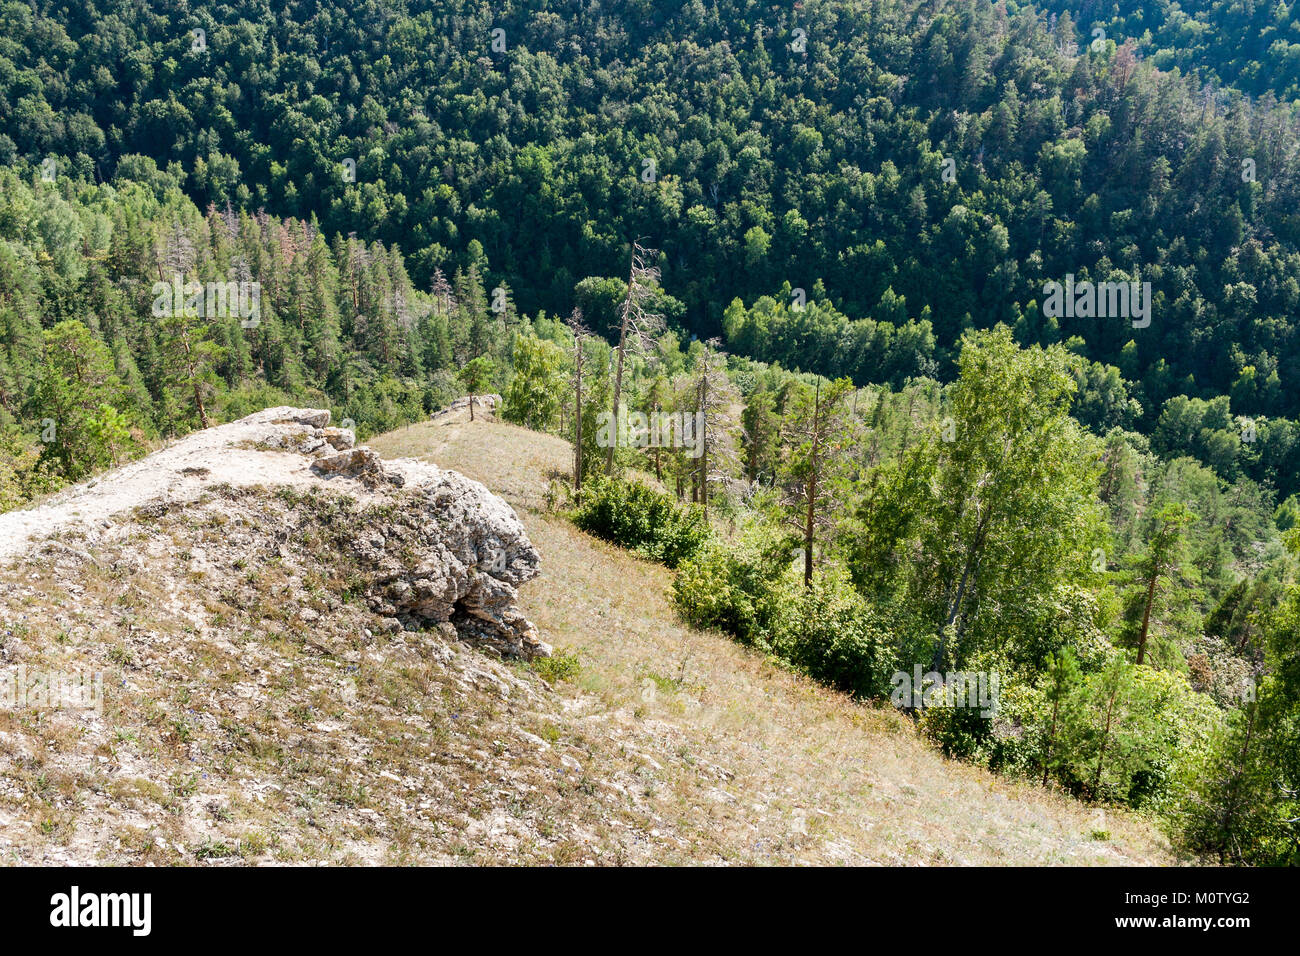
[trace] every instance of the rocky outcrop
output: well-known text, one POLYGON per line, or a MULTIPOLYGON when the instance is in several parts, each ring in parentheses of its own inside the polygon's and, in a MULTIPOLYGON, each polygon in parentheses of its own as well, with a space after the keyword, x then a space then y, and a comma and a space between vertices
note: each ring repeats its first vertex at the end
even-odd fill
POLYGON ((511 507, 480 484, 459 474, 409 459, 386 463, 372 448, 354 447, 351 433, 328 428, 328 412, 298 409, 271 422, 275 425, 303 424, 311 430, 292 447, 299 453, 313 457, 312 471, 326 480, 341 479, 358 482, 373 494, 388 496, 395 508, 379 509, 393 518, 357 531, 351 550, 368 581, 364 596, 372 610, 385 617, 393 628, 421 629, 433 626, 451 626, 461 638, 505 656, 532 658, 548 655, 551 650, 516 606, 516 587, 539 575, 540 557, 511 507))
MULTIPOLYGON (((550 649, 516 606, 516 588, 539 574, 540 557, 511 508, 477 483, 457 473, 441 470, 421 477, 397 496, 403 505, 393 518, 358 535, 353 549, 360 565, 371 570, 366 596, 372 609, 405 627, 420 628, 433 624, 451 625, 462 638, 507 656, 530 658, 550 654, 550 649)), ((397 471, 387 479, 409 477, 397 471)))
POLYGON ((198 499, 221 485, 346 494, 366 517, 339 536, 339 545, 364 583, 361 594, 371 611, 384 617, 387 630, 454 630, 459 637, 504 656, 534 658, 551 652, 517 606, 517 587, 539 575, 540 558, 513 509, 478 482, 427 463, 406 459, 386 461, 370 448, 356 447, 353 432, 329 427, 330 411, 279 407, 191 435, 153 455, 69 491, 43 507, 0 516, 0 538, 8 538, 0 557, 50 546, 50 533, 75 528, 90 547, 112 525, 113 515, 198 506, 198 499))
POLYGON ((492 393, 471 396, 463 396, 432 415, 434 420, 468 410, 472 399, 472 404, 480 413, 484 411, 495 415, 502 403, 501 395, 492 393))

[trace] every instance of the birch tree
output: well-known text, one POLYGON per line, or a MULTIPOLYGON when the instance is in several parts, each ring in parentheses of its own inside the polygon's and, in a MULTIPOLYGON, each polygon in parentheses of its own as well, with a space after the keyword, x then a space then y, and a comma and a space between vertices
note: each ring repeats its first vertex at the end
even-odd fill
POLYGON ((589 329, 585 326, 581 309, 576 306, 565 323, 574 335, 572 384, 574 388, 574 491, 580 491, 582 486, 583 457, 582 447, 583 400, 584 348, 585 341, 590 335, 589 329))
POLYGON ((964 336, 959 380, 951 387, 948 422, 932 421, 923 431, 922 440, 883 469, 859 515, 864 527, 853 557, 854 575, 889 601, 904 593, 899 610, 914 619, 918 633, 929 633, 932 668, 938 670, 984 646, 1002 647, 1031 639, 1019 614, 1026 595, 1051 593, 1088 567, 1087 556, 1102 534, 1101 508, 1095 494, 1098 469, 1092 443, 1069 415, 1075 382, 1070 372, 1072 358, 1061 347, 1020 349, 1005 326, 964 336))

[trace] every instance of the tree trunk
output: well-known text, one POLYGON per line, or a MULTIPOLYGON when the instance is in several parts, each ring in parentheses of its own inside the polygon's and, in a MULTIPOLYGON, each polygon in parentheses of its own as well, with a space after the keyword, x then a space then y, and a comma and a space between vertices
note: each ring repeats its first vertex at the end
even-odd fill
POLYGON ((1046 786, 1048 782, 1050 759, 1055 740, 1060 701, 1060 688, 1057 687, 1057 698, 1053 703, 1053 709, 1048 740, 1043 760, 1043 773, 1042 786, 1046 786))
POLYGON ((705 376, 701 379, 700 392, 701 428, 701 434, 699 438, 701 445, 701 450, 699 472, 700 498, 706 518, 708 506, 708 488, 707 483, 708 473, 707 410, 708 380, 706 371, 705 376))
POLYGON ((944 629, 939 638, 939 643, 932 664, 934 670, 942 670, 946 651, 946 630, 956 621, 963 602, 970 574, 979 559, 987 530, 988 511, 977 529, 964 563, 962 574, 947 614, 944 629))
POLYGON ((812 439, 812 456, 810 473, 807 488, 807 503, 804 534, 804 587, 811 589, 813 570, 813 548, 819 464, 820 428, 820 382, 816 386, 812 439))
MULTIPOLYGON (((656 442, 654 446, 653 455, 654 464, 656 479, 661 482, 663 481, 661 459, 661 451, 658 438, 656 438, 656 442)), ((653 407, 656 422, 659 422, 659 417, 661 410, 660 405, 656 402, 653 407)))
MULTIPOLYGON (((613 398, 614 430, 615 440, 611 442, 607 455, 607 472, 612 478, 614 470, 614 458, 619 432, 619 408, 626 341, 631 319, 632 302, 634 291, 635 267, 629 273, 627 293, 624 301, 618 348, 618 357, 613 398)), ((633 254, 634 267, 636 250, 634 245, 633 254)))
POLYGON ((1141 666, 1144 662, 1146 646, 1148 637, 1149 621, 1159 570, 1158 555, 1153 557, 1153 565, 1150 577, 1139 640, 1137 664, 1141 666))
POLYGON ((1226 864, 1226 844, 1231 838, 1231 826, 1234 821, 1237 802, 1238 789, 1237 784, 1244 770, 1249 753, 1255 719, 1258 708, 1252 704, 1240 758, 1229 785, 1229 791, 1219 829, 1224 841, 1219 848, 1219 859, 1221 864, 1226 864))
POLYGON ((201 391, 196 378, 193 384, 194 396, 202 428, 207 429, 210 423, 207 416, 205 406, 201 395, 201 391))
POLYGON ((607 474, 612 478, 614 473, 614 457, 620 431, 619 406, 621 398, 621 386, 623 374, 624 356, 623 340, 626 333, 626 325, 624 325, 623 332, 620 337, 613 400, 613 437, 610 442, 607 452, 607 474))
POLYGON ((206 429, 210 426, 202 396, 200 384, 192 359, 192 352, 187 331, 182 330, 181 341, 186 353, 186 366, 196 405, 196 409, 200 419, 201 428, 206 429))
POLYGON ((1109 736, 1114 710, 1114 703, 1119 691, 1118 682, 1109 699, 1106 720, 1098 756, 1098 762, 1091 788, 1093 799, 1096 799, 1103 769, 1104 758, 1109 742, 1109 736))
POLYGON ((575 440, 574 485, 575 491, 580 491, 582 483, 582 376, 583 356, 580 337, 575 344, 576 387, 575 394, 575 440))
POLYGON ((813 571, 813 545, 815 521, 816 484, 815 477, 810 486, 808 498, 804 538, 804 582, 805 588, 811 588, 813 571))

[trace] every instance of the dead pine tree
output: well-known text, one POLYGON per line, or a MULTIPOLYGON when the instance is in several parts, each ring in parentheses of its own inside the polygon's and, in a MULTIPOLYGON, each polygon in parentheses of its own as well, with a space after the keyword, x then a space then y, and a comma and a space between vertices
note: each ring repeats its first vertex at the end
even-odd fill
MULTIPOLYGON (((661 422, 664 411, 664 403, 668 387, 667 382, 660 373, 652 380, 648 391, 647 398, 652 422, 661 422)), ((663 482, 663 465, 662 458, 663 444, 661 439, 652 442, 647 450, 653 464, 656 480, 663 482)))
POLYGON ((582 482, 582 398, 584 355, 584 343, 590 332, 584 324, 581 308, 575 308, 566 322, 574 336, 574 350, 573 354, 574 372, 572 380, 575 390, 574 487, 575 492, 581 491, 582 482))
POLYGON ((731 430, 736 424, 732 410, 737 399, 736 391, 726 373, 726 354, 718 349, 721 341, 715 338, 708 341, 697 364, 696 377, 697 424, 695 438, 698 450, 696 501, 701 504, 707 516, 710 481, 724 478, 739 465, 731 430))
MULTIPOLYGON (((629 349, 636 353, 641 352, 649 340, 664 329, 663 317, 649 309, 650 298, 661 276, 658 267, 651 264, 656 254, 655 250, 641 246, 638 240, 632 246, 631 261, 626 294, 619 311, 619 339, 615 350, 617 356, 612 408, 615 436, 621 434, 620 404, 625 355, 629 349)), ((612 477, 614 473, 615 450, 617 439, 610 441, 607 453, 607 473, 612 477)))

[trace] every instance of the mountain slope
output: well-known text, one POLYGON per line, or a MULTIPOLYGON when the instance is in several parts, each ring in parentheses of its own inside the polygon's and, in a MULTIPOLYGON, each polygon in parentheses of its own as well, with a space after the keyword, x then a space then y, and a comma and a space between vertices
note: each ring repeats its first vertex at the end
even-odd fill
POLYGON ((545 512, 548 477, 564 473, 571 453, 565 441, 509 425, 457 417, 397 430, 371 442, 382 455, 424 456, 480 480, 515 506, 543 558, 541 577, 521 591, 521 607, 559 653, 576 654, 582 671, 556 690, 592 750, 579 757, 594 777, 623 749, 646 754, 658 764, 643 763, 637 774, 662 841, 653 858, 670 862, 950 864, 1169 864, 1168 844, 1152 828, 1130 816, 1086 807, 1071 799, 941 758, 891 710, 856 705, 722 637, 679 625, 667 595, 669 572, 577 531, 564 518, 545 512))
MULTIPOLYGON (((667 572, 592 540, 544 509, 547 476, 563 468, 568 448, 554 438, 457 414, 384 436, 372 446, 383 454, 423 456, 482 480, 518 509, 541 559, 542 577, 519 585, 517 620, 531 619, 557 652, 530 665, 495 653, 473 628, 398 618, 372 596, 386 558, 373 558, 376 531, 391 540, 403 514, 423 500, 418 485, 393 492, 355 477, 282 479, 300 469, 298 452, 245 446, 224 452, 232 464, 264 463, 245 483, 221 481, 222 453, 186 457, 188 469, 211 468, 212 480, 195 492, 167 488, 172 475, 155 459, 155 493, 138 508, 66 523, 45 541, 23 546, 0 570, 0 672, 101 672, 103 711, 0 709, 0 857, 11 863, 860 863, 1166 863, 1172 860, 1162 839, 1139 819, 1102 812, 938 757, 891 711, 858 706, 725 640, 679 626, 667 605, 667 572)), ((378 474, 449 474, 408 461, 380 465, 378 474)), ((118 471, 99 480, 110 488, 131 482, 118 471)))

